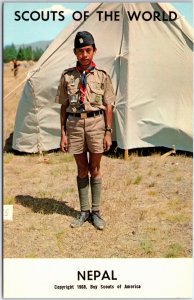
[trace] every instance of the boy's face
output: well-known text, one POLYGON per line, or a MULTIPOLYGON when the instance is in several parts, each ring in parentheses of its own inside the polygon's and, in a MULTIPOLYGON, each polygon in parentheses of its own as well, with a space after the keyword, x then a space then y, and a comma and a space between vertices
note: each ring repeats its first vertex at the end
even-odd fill
POLYGON ((74 52, 77 58, 77 59, 82 66, 83 68, 87 68, 89 66, 93 59, 94 54, 96 53, 96 49, 94 50, 92 45, 88 45, 90 46, 86 46, 82 48, 76 48, 74 52))

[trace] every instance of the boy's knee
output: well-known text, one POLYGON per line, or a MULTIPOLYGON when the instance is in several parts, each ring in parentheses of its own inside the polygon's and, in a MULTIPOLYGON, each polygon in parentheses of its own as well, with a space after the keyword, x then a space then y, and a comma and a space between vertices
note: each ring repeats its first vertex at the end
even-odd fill
POLYGON ((87 177, 88 175, 88 168, 86 168, 80 169, 79 167, 78 172, 78 177, 83 178, 87 177))
POLYGON ((92 178, 100 178, 101 176, 100 169, 96 167, 94 168, 90 167, 89 170, 90 174, 92 178))

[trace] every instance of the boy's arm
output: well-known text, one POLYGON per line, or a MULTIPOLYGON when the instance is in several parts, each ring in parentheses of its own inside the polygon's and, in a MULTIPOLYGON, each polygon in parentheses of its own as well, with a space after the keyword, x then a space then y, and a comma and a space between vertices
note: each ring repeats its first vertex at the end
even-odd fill
POLYGON ((61 129, 61 135, 60 148, 62 152, 67 152, 68 150, 68 142, 66 132, 66 126, 67 114, 66 109, 68 106, 67 102, 66 104, 62 104, 61 107, 60 115, 61 129))
POLYGON ((112 145, 112 136, 111 132, 112 124, 112 116, 113 106, 111 104, 107 104, 109 105, 106 105, 105 116, 105 134, 103 143, 104 149, 104 151, 108 151, 109 150, 111 145, 112 145), (111 129, 110 131, 106 131, 106 129, 111 129))

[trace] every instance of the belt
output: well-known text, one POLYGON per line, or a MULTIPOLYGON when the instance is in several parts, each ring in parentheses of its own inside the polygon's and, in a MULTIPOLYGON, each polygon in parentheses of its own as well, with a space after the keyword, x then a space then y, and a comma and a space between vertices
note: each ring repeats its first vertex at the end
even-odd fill
POLYGON ((98 116, 103 114, 103 110, 99 110, 97 111, 84 112, 80 113, 73 113, 69 112, 67 113, 68 117, 69 115, 80 118, 81 119, 86 119, 86 118, 98 116))

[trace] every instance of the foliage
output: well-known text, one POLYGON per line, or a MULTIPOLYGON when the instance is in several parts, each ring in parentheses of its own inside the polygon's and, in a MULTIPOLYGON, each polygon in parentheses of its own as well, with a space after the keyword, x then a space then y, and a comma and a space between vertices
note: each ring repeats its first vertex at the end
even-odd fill
POLYGON ((36 61, 40 58, 44 51, 40 48, 37 47, 34 49, 33 50, 31 46, 21 46, 18 50, 14 44, 10 45, 12 46, 6 46, 3 51, 3 62, 6 63, 16 59, 20 61, 27 60, 32 60, 36 61))
POLYGON ((40 48, 36 48, 33 52, 32 56, 34 57, 32 58, 34 61, 38 61, 42 54, 43 54, 43 50, 40 48))
POLYGON ((13 44, 9 46, 7 46, 5 47, 3 53, 3 61, 6 63, 12 60, 17 58, 17 50, 14 44, 13 44))

